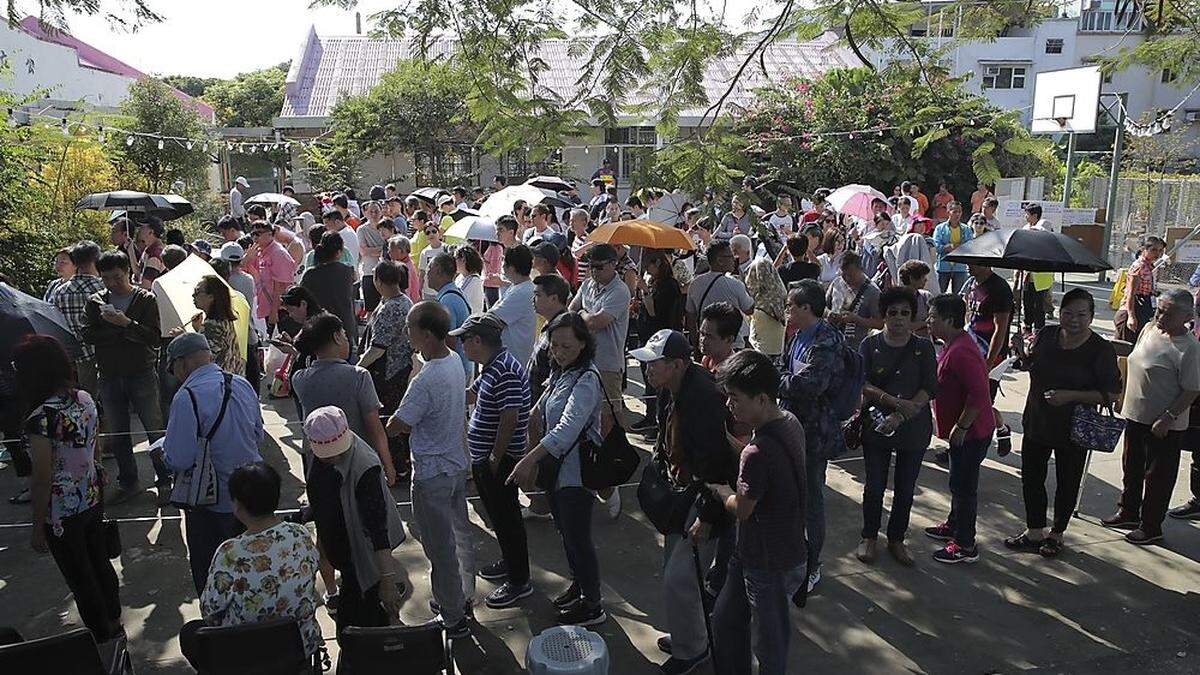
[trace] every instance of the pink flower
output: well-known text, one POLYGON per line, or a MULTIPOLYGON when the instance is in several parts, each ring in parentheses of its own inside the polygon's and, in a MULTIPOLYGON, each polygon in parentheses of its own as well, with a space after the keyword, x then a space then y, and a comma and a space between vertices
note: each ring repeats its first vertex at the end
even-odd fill
POLYGON ((809 83, 801 81, 797 86, 797 90, 801 92, 808 92, 810 88, 809 83))

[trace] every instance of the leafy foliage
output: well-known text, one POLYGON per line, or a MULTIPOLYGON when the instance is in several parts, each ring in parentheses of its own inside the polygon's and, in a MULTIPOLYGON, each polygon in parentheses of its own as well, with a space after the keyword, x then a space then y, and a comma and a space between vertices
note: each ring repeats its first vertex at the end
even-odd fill
MULTIPOLYGON (((124 135, 111 139, 111 149, 116 155, 123 174, 129 178, 123 188, 159 193, 167 192, 175 181, 180 180, 189 185, 201 182, 210 159, 204 149, 197 146, 190 148, 182 141, 164 140, 160 149, 154 140, 142 138, 127 146, 124 135)), ((200 117, 181 102, 163 82, 149 78, 134 83, 130 86, 128 99, 120 106, 121 117, 119 127, 129 130, 192 139, 203 137, 205 132, 200 117)))
POLYGON ((222 81, 220 78, 209 78, 186 75, 171 75, 162 78, 165 83, 195 98, 202 97, 210 86, 222 81))
POLYGON ((283 64, 271 68, 237 75, 233 80, 216 80, 208 83, 202 93, 202 98, 214 107, 219 125, 227 127, 271 127, 273 119, 282 108, 284 97, 284 87, 288 64, 283 64))
MULTIPOLYGON (((163 17, 154 11, 149 0, 37 0, 40 20, 51 26, 62 29, 67 27, 66 15, 70 13, 91 16, 102 16, 114 27, 126 30, 135 30, 143 25, 162 21, 163 17)), ((22 18, 18 0, 7 0, 7 14, 10 25, 16 23, 22 18)))

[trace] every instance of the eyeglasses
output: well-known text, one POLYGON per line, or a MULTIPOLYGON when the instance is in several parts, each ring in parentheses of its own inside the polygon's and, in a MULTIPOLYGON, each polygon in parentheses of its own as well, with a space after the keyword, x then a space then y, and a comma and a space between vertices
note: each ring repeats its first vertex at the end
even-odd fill
POLYGON ((903 316, 907 317, 912 316, 912 311, 905 308, 899 309, 889 309, 886 313, 886 317, 899 317, 903 316))
POLYGON ((426 236, 431 236, 435 235, 439 233, 439 230, 431 228, 423 231, 426 236))

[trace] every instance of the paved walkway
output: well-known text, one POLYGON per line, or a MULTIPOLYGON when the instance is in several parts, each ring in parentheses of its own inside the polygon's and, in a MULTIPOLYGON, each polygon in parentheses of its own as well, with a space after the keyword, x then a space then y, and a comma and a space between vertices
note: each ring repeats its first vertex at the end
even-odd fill
MULTIPOLYGON (((980 484, 979 540, 984 554, 976 565, 941 566, 927 557, 936 547, 919 529, 942 520, 948 508, 947 471, 927 457, 915 502, 909 542, 919 561, 914 569, 899 568, 885 553, 874 566, 864 566, 853 557, 861 526, 862 462, 851 456, 840 460, 829 470, 827 505, 829 517, 823 579, 804 611, 793 610, 794 633, 789 672, 926 673, 995 673, 1038 669, 1074 673, 1194 673, 1200 671, 1200 523, 1167 522, 1165 545, 1138 549, 1097 523, 1114 509, 1120 478, 1120 456, 1096 456, 1085 486, 1081 515, 1067 531, 1067 550, 1055 561, 1007 552, 1000 540, 1022 529, 1019 414, 1027 385, 1023 375, 1005 383, 1000 405, 1017 430, 1014 454, 1000 460, 992 452, 984 464, 980 484)), ((157 513, 150 494, 110 510, 121 519, 125 551, 119 563, 125 623, 139 673, 191 673, 178 651, 177 630, 198 614, 176 510, 157 513)), ((612 619, 598 628, 612 653, 613 673, 651 673, 663 657, 654 646, 664 627, 660 539, 638 510, 633 488, 622 490, 626 509, 614 522, 596 510, 594 535, 599 547, 605 602, 612 619)), ((549 599, 567 585, 565 561, 552 523, 529 523, 535 595, 518 608, 503 610, 478 609, 472 638, 455 644, 459 673, 521 673, 527 640, 553 623, 549 599)), ((0 502, 0 625, 15 625, 27 636, 45 636, 79 624, 78 615, 51 557, 32 554, 27 542, 28 510, 0 502)), ((284 484, 284 505, 295 504, 301 492, 297 425, 285 426, 291 404, 272 402, 266 415, 271 437, 262 454, 276 466, 290 468, 284 484)), ((396 551, 414 591, 403 607, 403 621, 415 623, 430 619, 428 566, 414 537, 396 551)), ((474 512, 479 560, 486 563, 499 554, 494 539, 474 512)), ((0 496, 13 495, 18 483, 11 471, 0 471, 0 496)), ((1173 504, 1186 499, 1186 454, 1173 504)), ((324 609, 317 612, 327 636, 334 634, 324 609)), ((149 475, 148 457, 141 453, 142 475, 149 475)), ((396 500, 407 501, 407 489, 397 489, 396 500)), ((493 586, 479 580, 480 596, 493 586)))

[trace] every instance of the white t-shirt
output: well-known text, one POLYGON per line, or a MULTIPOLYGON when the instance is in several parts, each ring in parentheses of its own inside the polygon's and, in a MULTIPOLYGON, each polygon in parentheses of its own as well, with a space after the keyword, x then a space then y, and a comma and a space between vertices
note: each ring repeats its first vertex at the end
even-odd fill
POLYGON ((482 280, 478 274, 471 274, 467 277, 460 274, 455 277, 455 284, 463 293, 466 298, 471 313, 475 314, 484 312, 484 290, 482 280))
POLYGON ((779 214, 777 210, 767 215, 766 220, 773 230, 777 232, 785 238, 794 232, 795 226, 797 219, 793 213, 783 214, 779 214))
MULTIPOLYGON (((422 274, 427 274, 431 261, 440 254, 446 252, 444 244, 435 248, 432 246, 428 246, 422 249, 418 261, 418 269, 422 274)), ((426 280, 422 287, 422 298, 429 299, 435 298, 437 294, 436 289, 431 289, 428 285, 428 281, 426 276, 426 280)))
POLYGON ((357 268, 360 255, 359 246, 359 240, 357 234, 353 228, 346 226, 338 232, 344 243, 344 248, 351 258, 352 262, 351 267, 357 268))

